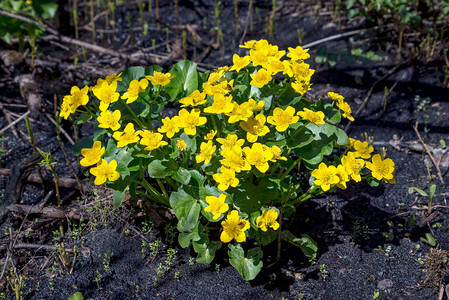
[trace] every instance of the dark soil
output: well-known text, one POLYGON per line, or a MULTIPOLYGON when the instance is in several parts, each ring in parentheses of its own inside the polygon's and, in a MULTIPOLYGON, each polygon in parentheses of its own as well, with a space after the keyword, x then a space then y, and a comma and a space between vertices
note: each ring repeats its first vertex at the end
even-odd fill
MULTIPOLYGON (((350 64, 340 59, 335 67, 312 62, 319 47, 312 47, 310 63, 317 70, 309 98, 316 99, 333 90, 345 96, 355 112, 362 104, 370 89, 374 86, 366 106, 349 129, 349 136, 360 139, 363 133, 373 137, 376 151, 385 146, 388 156, 395 161, 396 185, 382 184, 376 189, 364 184, 350 185, 346 190, 310 201, 298 209, 293 218, 284 221, 284 226, 297 235, 306 233, 319 243, 317 262, 311 265, 295 245, 283 244, 281 261, 270 268, 264 268, 255 280, 246 283, 226 259, 226 246, 221 249, 210 266, 193 263, 193 249, 181 249, 177 243, 175 222, 156 210, 145 214, 136 203, 129 203, 116 210, 112 209, 111 191, 97 189, 92 197, 82 199, 71 189, 62 189, 63 207, 77 207, 88 215, 90 220, 57 220, 40 215, 20 215, 10 212, 0 220, 0 291, 6 299, 15 299, 14 293, 5 278, 11 275, 11 262, 25 279, 21 292, 24 299, 67 299, 78 290, 87 299, 282 299, 373 299, 377 291, 381 299, 438 299, 439 287, 429 282, 429 272, 423 262, 432 246, 422 240, 427 233, 433 236, 439 249, 449 250, 449 227, 448 184, 439 182, 436 170, 424 151, 412 145, 421 145, 413 128, 416 122, 423 140, 437 157, 444 181, 448 183, 449 155, 440 144, 441 139, 449 145, 449 91, 440 84, 441 57, 424 60, 410 52, 411 46, 405 47, 399 60, 394 39, 395 31, 371 32, 325 43, 327 49, 356 49, 371 50, 387 59, 380 61, 354 61, 350 64), (36 244, 50 246, 62 242, 68 250, 78 246, 73 272, 60 266, 58 252, 51 249, 8 249, 14 244, 36 244), (407 193, 412 186, 428 191, 430 184, 437 184, 432 219, 427 214, 427 198, 407 193), (396 71, 380 81, 388 72, 399 65, 396 71), (392 90, 385 98, 385 88, 392 90)), ((305 5, 295 1, 279 1, 276 13, 276 25, 272 39, 264 32, 271 9, 271 1, 254 1, 253 25, 249 25, 247 17, 249 1, 239 1, 238 10, 240 29, 235 35, 234 1, 221 1, 220 23, 224 44, 217 46, 217 33, 215 29, 214 1, 179 1, 177 22, 173 1, 160 1, 161 31, 156 30, 155 11, 149 12, 146 0, 143 15, 149 27, 146 37, 138 30, 129 30, 129 25, 140 27, 138 4, 132 2, 116 7, 116 29, 104 28, 105 18, 101 15, 96 22, 96 43, 128 54, 151 47, 154 38, 157 54, 168 56, 165 25, 196 24, 195 31, 201 39, 194 42, 189 31, 186 50, 180 49, 182 29, 171 28, 168 32, 168 46, 174 54, 170 58, 157 62, 167 68, 185 55, 190 60, 197 54, 199 66, 205 69, 232 64, 232 54, 243 50, 238 48, 240 37, 244 40, 267 38, 282 49, 298 45, 298 28, 305 31, 304 44, 342 32, 364 28, 367 24, 362 20, 344 21, 340 30, 327 5, 314 13, 315 4, 305 5)), ((55 127, 44 114, 54 115, 54 99, 61 99, 73 85, 82 86, 132 65, 157 63, 151 57, 132 63, 88 50, 85 60, 80 48, 68 45, 71 51, 41 38, 38 49, 35 79, 43 96, 42 114, 33 116, 32 124, 37 147, 46 152, 51 152, 60 177, 73 177, 56 138, 55 127), (79 67, 73 68, 74 56, 79 57, 79 67)), ((0 168, 13 169, 34 152, 27 139, 26 122, 20 121, 15 126, 19 137, 14 137, 12 129, 5 130, 1 144, 0 168)), ((31 71, 28 58, 25 63, 8 69, 3 63, 0 72, 0 91, 3 107, 18 115, 24 114, 28 108, 15 105, 24 103, 14 77, 31 71)), ((27 184, 21 199, 22 204, 38 204, 46 195, 39 184, 27 184)), ((264 266, 274 261, 276 254, 275 244, 264 248, 264 266)), ((70 144, 63 135, 63 142, 70 161, 78 168, 70 144)), ((90 21, 78 0, 80 28, 90 21)), ((74 36, 72 25, 60 19, 64 34, 74 36)), ((91 31, 80 30, 80 39, 92 43, 91 31)), ((0 112, 0 129, 8 125, 5 113, 0 112)), ((9 177, 0 176, 0 191, 5 189, 9 177)), ((91 128, 87 126, 79 129, 80 137, 89 135, 91 128)), ((68 122, 63 125, 73 138, 74 131, 68 122)), ((54 195, 46 205, 57 205, 54 195)), ((441 285, 449 284, 447 271, 441 285)), ((53 187, 50 181, 46 187, 49 192, 53 187)))

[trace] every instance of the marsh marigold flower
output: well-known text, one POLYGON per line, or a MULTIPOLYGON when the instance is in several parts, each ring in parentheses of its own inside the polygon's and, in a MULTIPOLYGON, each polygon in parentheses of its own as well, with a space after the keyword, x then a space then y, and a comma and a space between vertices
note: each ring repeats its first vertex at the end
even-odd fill
POLYGON ((252 111, 259 111, 263 110, 265 102, 266 101, 261 101, 257 102, 253 99, 249 99, 247 102, 249 105, 249 109, 252 111))
POLYGON ((114 131, 118 130, 121 126, 122 125, 118 122, 121 118, 121 114, 120 110, 116 110, 112 113, 108 110, 106 110, 101 112, 100 116, 97 117, 97 121, 99 122, 98 128, 109 128, 113 130, 114 131))
POLYGON ((278 212, 274 209, 272 207, 272 209, 263 211, 261 216, 257 217, 256 222, 257 227, 261 229, 263 231, 267 231, 267 227, 271 227, 273 230, 277 230, 279 228, 279 224, 277 221, 278 216, 278 212))
POLYGON ((92 90, 94 94, 100 101, 100 105, 99 107, 101 111, 103 111, 107 110, 110 104, 116 102, 119 98, 120 94, 117 91, 117 81, 115 81, 110 84, 109 85, 106 81, 102 81, 101 85, 97 85, 92 88, 92 90))
POLYGON ((179 126, 184 128, 184 132, 188 135, 195 135, 196 133, 196 127, 204 125, 207 121, 208 120, 204 117, 200 117, 200 110, 198 109, 192 109, 189 113, 186 109, 182 109, 179 113, 179 126))
POLYGON ((331 188, 330 187, 336 184, 340 181, 339 177, 337 175, 337 170, 335 166, 326 166, 326 164, 322 162, 319 166, 318 169, 313 170, 311 174, 315 179, 314 184, 318 186, 320 186, 323 191, 327 191, 331 188))
POLYGON ((236 187, 239 183, 239 179, 235 177, 235 172, 234 170, 222 167, 221 169, 220 167, 220 173, 217 173, 213 175, 213 179, 218 183, 219 183, 218 188, 219 189, 223 191, 228 190, 229 186, 236 187))
POLYGON ((330 98, 335 101, 340 102, 344 101, 344 97, 341 95, 337 93, 333 92, 328 92, 327 94, 329 98, 330 98))
POLYGON ((159 85, 164 86, 168 84, 172 78, 176 77, 176 75, 172 75, 169 73, 164 73, 156 71, 154 71, 152 76, 150 75, 145 76, 146 79, 150 80, 153 85, 159 85))
POLYGON ((125 92, 121 98, 127 100, 126 103, 128 104, 134 102, 139 96, 139 94, 145 90, 149 84, 147 79, 144 78, 139 81, 137 80, 132 80, 129 85, 127 92, 125 92))
POLYGON ((234 70, 238 72, 242 69, 246 67, 250 62, 250 58, 248 56, 240 57, 239 55, 235 54, 233 56, 233 65, 230 69, 230 71, 232 71, 234 70))
POLYGON ((245 141, 244 139, 238 139, 238 136, 235 134, 228 134, 226 138, 218 138, 216 139, 219 144, 220 142, 222 150, 223 149, 226 148, 231 148, 235 146, 239 146, 239 147, 243 146, 243 145, 245 141))
POLYGON ((169 117, 164 118, 162 121, 163 125, 158 129, 158 132, 163 133, 165 133, 168 138, 172 138, 174 135, 180 131, 179 117, 178 116, 174 116, 171 120, 169 117))
POLYGON ((228 122, 231 123, 235 123, 239 121, 247 121, 249 117, 251 117, 253 114, 252 110, 251 110, 248 102, 243 102, 245 103, 239 104, 233 101, 233 106, 234 106, 232 111, 228 113, 225 115, 229 116, 228 122))
POLYGON ((375 150, 374 149, 373 147, 369 145, 367 141, 362 142, 357 140, 357 141, 354 142, 353 147, 356 151, 354 154, 355 157, 359 157, 364 159, 368 159, 371 157, 371 153, 375 150))
POLYGON ((270 82, 272 79, 271 73, 264 69, 260 69, 256 74, 250 74, 250 76, 252 79, 250 83, 250 85, 255 86, 259 88, 261 88, 270 82))
POLYGON ((241 45, 239 46, 240 48, 253 49, 257 41, 255 40, 251 40, 246 42, 245 41, 244 45, 241 45))
POLYGON ((243 156, 243 151, 241 147, 239 146, 235 146, 231 148, 223 148, 220 153, 221 155, 224 159, 220 160, 220 163, 224 166, 235 171, 237 173, 241 172, 242 171, 247 171, 251 170, 251 166, 248 162, 243 156))
POLYGON ((201 105, 207 102, 206 98, 205 100, 206 95, 207 94, 203 92, 199 92, 199 90, 194 90, 189 96, 182 98, 179 102, 182 104, 181 107, 186 107, 190 106, 193 107, 201 105))
POLYGON ((268 161, 269 161, 273 158, 273 154, 270 150, 265 148, 262 144, 258 143, 254 143, 251 148, 247 147, 243 148, 243 152, 245 153, 246 161, 247 159, 248 163, 256 167, 261 173, 265 173, 269 168, 269 166, 268 161))
POLYGON ((206 134, 204 138, 206 141, 213 140, 213 139, 217 133, 218 132, 212 129, 211 131, 210 129, 210 132, 206 134))
POLYGON ((120 178, 120 174, 116 171, 117 165, 117 164, 116 160, 112 160, 109 164, 105 159, 102 159, 100 164, 90 169, 90 173, 95 176, 96 176, 95 181, 94 180, 95 185, 100 185, 104 183, 108 180, 111 181, 115 181, 120 178))
POLYGON ((200 163, 204 161, 205 165, 209 164, 210 161, 216 149, 216 147, 217 146, 213 145, 213 142, 209 140, 207 143, 203 142, 201 143, 200 148, 200 152, 195 158, 197 163, 200 163))
POLYGON ((390 183, 395 183, 394 177, 393 176, 394 166, 394 162, 390 159, 389 158, 382 160, 382 159, 380 154, 375 154, 372 158, 372 162, 366 162, 366 167, 372 172, 372 176, 378 180, 383 180, 390 183))
POLYGON ((229 207, 230 206, 226 203, 225 202, 226 198, 226 194, 220 194, 219 197, 211 196, 206 196, 205 200, 210 205, 206 207, 205 206, 204 211, 209 212, 213 214, 213 219, 216 220, 224 213, 228 211, 229 207))
POLYGON ((348 152, 341 160, 342 165, 344 166, 347 172, 347 173, 354 181, 359 182, 361 181, 361 177, 360 172, 364 166, 366 162, 362 159, 358 159, 354 154, 354 152, 348 152))
POLYGON ((260 66, 266 62, 268 61, 268 50, 266 49, 261 49, 255 50, 257 49, 251 49, 250 52, 249 58, 252 63, 253 61, 253 65, 256 66, 260 66))
POLYGON ((76 86, 72 86, 70 93, 72 94, 64 96, 63 101, 63 103, 61 109, 61 115, 65 120, 71 113, 75 113, 78 107, 82 105, 86 105, 87 104, 89 100, 89 96, 87 94, 89 90, 88 86, 86 86, 81 89, 80 89, 76 86))
POLYGON ((143 138, 140 140, 140 144, 146 146, 144 149, 146 151, 150 151, 166 145, 168 144, 167 142, 162 140, 163 139, 163 135, 159 133, 156 133, 152 131, 148 130, 144 130, 139 133, 139 135, 143 138))
POLYGON ((84 157, 80 162, 81 166, 87 167, 93 165, 97 163, 101 160, 101 156, 103 155, 105 151, 105 147, 101 147, 101 142, 99 141, 95 141, 92 148, 85 148, 81 149, 81 153, 84 157))
POLYGON ((273 112, 273 116, 269 116, 267 120, 267 122, 275 126, 278 132, 282 132, 286 131, 289 126, 294 123, 298 122, 299 118, 298 116, 294 116, 295 112, 294 108, 290 106, 289 106, 284 110, 278 107, 275 108, 273 112))
POLYGON ((344 166, 342 165, 338 165, 336 168, 336 174, 339 178, 339 182, 335 185, 338 187, 343 190, 347 188, 347 186, 346 184, 349 180, 349 176, 344 166))
POLYGON ((259 136, 263 136, 267 134, 270 130, 267 126, 265 126, 266 119, 264 115, 260 114, 255 117, 252 117, 247 120, 248 121, 240 122, 240 127, 247 132, 247 140, 252 143, 256 142, 259 136))
POLYGON ((272 147, 268 147, 268 148, 273 154, 273 156, 271 160, 273 162, 277 162, 275 161, 279 160, 287 161, 287 158, 283 156, 281 156, 282 151, 278 146, 274 145, 272 147))
POLYGON ((304 49, 300 46, 295 47, 297 48, 288 47, 289 52, 290 51, 287 55, 287 57, 288 57, 295 61, 300 60, 304 60, 310 58, 310 54, 307 53, 309 49, 304 49))
POLYGON ((294 90, 296 92, 300 94, 300 95, 304 95, 307 91, 311 90, 311 83, 307 81, 296 81, 292 83, 291 86, 294 90))
POLYGON ((185 151, 185 150, 187 146, 187 145, 184 139, 178 139, 176 142, 177 148, 181 151, 185 151))
POLYGON ((204 112, 207 113, 212 113, 217 114, 228 113, 232 111, 234 106, 232 102, 232 96, 225 96, 222 94, 215 94, 214 96, 214 100, 211 106, 204 108, 204 112))
POLYGON ((220 240, 224 243, 227 243, 235 239, 236 242, 240 243, 246 241, 246 236, 245 231, 249 229, 250 225, 247 220, 240 219, 239 215, 237 210, 234 210, 227 214, 227 219, 221 222, 221 224, 223 227, 223 231, 220 236, 220 240))
POLYGON ((129 144, 138 142, 140 140, 139 136, 140 130, 136 131, 135 131, 133 123, 128 123, 124 129, 123 131, 117 131, 113 133, 113 138, 117 140, 118 142, 116 146, 120 148, 124 147, 129 144))
POLYGON ((315 124, 316 125, 325 124, 324 118, 325 116, 323 112, 321 111, 315 112, 306 108, 304 108, 303 111, 299 111, 297 114, 303 119, 311 122, 315 124))
POLYGON ((342 115, 345 119, 346 118, 351 121, 354 121, 354 119, 352 115, 351 116, 352 111, 350 106, 347 102, 341 101, 342 102, 338 102, 337 105, 342 112, 343 112, 342 115))

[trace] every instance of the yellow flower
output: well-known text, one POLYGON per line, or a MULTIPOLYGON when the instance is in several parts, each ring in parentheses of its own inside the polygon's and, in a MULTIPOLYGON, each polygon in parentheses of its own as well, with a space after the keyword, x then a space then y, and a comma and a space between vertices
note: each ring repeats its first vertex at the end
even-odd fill
POLYGON ((251 49, 250 52, 249 58, 252 63, 253 61, 253 65, 255 66, 259 66, 268 61, 268 50, 266 49, 258 49, 260 50, 251 49))
POLYGON ((162 146, 164 146, 168 144, 166 141, 162 141, 163 137, 163 135, 159 133, 155 133, 155 132, 148 130, 144 130, 139 133, 142 138, 140 141, 140 144, 146 146, 143 150, 150 151, 156 149, 162 146))
POLYGON ((169 73, 163 73, 156 71, 155 70, 152 76, 150 75, 145 76, 146 79, 150 80, 153 85, 159 85, 164 86, 168 84, 172 78, 176 77, 176 75, 172 75, 169 73))
POLYGON ((284 72, 285 68, 285 66, 283 62, 278 59, 269 59, 269 61, 263 64, 262 67, 266 69, 271 75, 275 75, 280 72, 284 72))
POLYGON ((331 188, 330 187, 336 184, 340 181, 339 177, 337 175, 337 170, 335 166, 326 166, 326 164, 322 162, 319 166, 318 169, 313 170, 311 174, 315 179, 314 184, 321 187, 323 191, 327 191, 331 188))
POLYGON ((136 131, 135 131, 133 123, 128 123, 123 131, 117 131, 113 133, 113 138, 117 140, 118 141, 117 146, 117 147, 121 148, 129 144, 138 142, 140 140, 139 135, 141 131, 140 130, 136 131))
POLYGON ((335 185, 338 187, 343 190, 347 188, 347 186, 346 184, 349 180, 349 176, 344 166, 342 165, 338 165, 336 169, 336 174, 339 178, 339 182, 335 185))
POLYGON ((288 106, 285 110, 285 111, 278 107, 275 108, 273 112, 273 116, 269 116, 267 120, 267 122, 271 124, 276 126, 276 130, 279 132, 283 132, 287 130, 287 129, 290 125, 295 123, 298 122, 299 118, 298 116, 294 116, 295 112, 294 108, 290 106, 288 106))
POLYGON ((181 151, 185 151, 185 150, 187 146, 187 145, 184 139, 178 139, 176 142, 177 148, 181 151))
POLYGON ((222 113, 228 113, 232 111, 234 106, 232 102, 232 96, 228 96, 226 97, 222 94, 215 94, 214 96, 214 100, 211 106, 209 107, 204 108, 204 112, 207 113, 221 114, 222 113))
POLYGON ((266 119, 264 115, 260 114, 255 117, 251 117, 246 121, 240 123, 240 127, 247 132, 247 140, 252 143, 256 142, 259 136, 263 136, 267 134, 270 130, 267 126, 265 126, 266 119))
POLYGON ((95 141, 92 148, 85 148, 81 149, 81 153, 84 157, 80 162, 81 166, 87 167, 93 165, 97 163, 101 160, 101 156, 103 155, 105 151, 105 147, 101 147, 101 142, 99 141, 95 141))
POLYGON ((385 182, 394 183, 395 183, 395 180, 393 176, 394 166, 394 162, 390 159, 389 158, 382 160, 380 154, 375 154, 372 158, 372 162, 366 162, 366 166, 370 171, 371 169, 373 177, 380 181, 380 180, 384 180, 385 182))
POLYGON ((200 117, 200 110, 198 109, 192 109, 190 113, 185 109, 182 109, 179 113, 179 126, 184 128, 184 132, 188 135, 195 135, 196 133, 196 127, 204 125, 207 121, 208 120, 204 117, 200 117))
POLYGON ((208 134, 205 135, 204 139, 207 141, 212 140, 215 136, 217 132, 215 130, 211 130, 208 134))
POLYGON ((171 120, 169 117, 164 118, 162 121, 163 125, 158 129, 158 132, 162 133, 166 133, 166 135, 168 138, 172 138, 176 133, 180 131, 179 117, 178 116, 174 116, 171 120))
POLYGON ((257 41, 255 40, 251 40, 246 42, 245 41, 244 45, 241 45, 239 46, 240 48, 253 49, 255 44, 256 44, 257 41))
POLYGON ((205 103, 208 101, 204 98, 206 97, 206 93, 202 92, 199 92, 199 90, 194 90, 189 96, 182 98, 179 102, 182 104, 181 107, 185 107, 190 106, 194 107, 205 103))
POLYGON ((87 104, 89 100, 89 96, 87 94, 89 90, 88 86, 83 87, 81 90, 76 86, 75 86, 71 88, 71 94, 69 95, 64 96, 62 105, 61 110, 61 115, 65 120, 71 113, 75 113, 78 107, 82 105, 86 105, 87 104))
POLYGON ((245 102, 239 105, 238 103, 234 102, 233 101, 233 106, 234 106, 232 111, 228 113, 225 114, 229 117, 228 122, 231 123, 235 123, 239 121, 247 121, 249 117, 250 117, 254 114, 253 113, 250 109, 249 104, 248 102, 245 102))
POLYGON ((227 139, 222 138, 218 138, 216 139, 221 145, 221 147, 222 149, 227 148, 231 148, 235 146, 242 147, 245 141, 244 139, 238 139, 238 136, 235 134, 228 134, 226 138, 227 139))
POLYGON ((233 65, 230 69, 230 71, 234 70, 238 72, 242 69, 246 67, 250 62, 250 58, 248 56, 240 57, 239 55, 235 54, 233 56, 233 65))
POLYGON ((220 153, 221 155, 224 159, 220 160, 220 163, 224 166, 235 171, 237 173, 241 172, 242 171, 247 171, 251 170, 251 166, 248 162, 243 156, 243 151, 241 147, 239 146, 235 146, 231 148, 223 148, 220 153))
POLYGON ((218 94, 226 95, 227 94, 232 90, 232 88, 234 81, 232 80, 228 82, 226 79, 223 79, 218 83, 211 84, 210 82, 204 82, 202 86, 205 93, 210 96, 214 96, 218 94))
POLYGON ((218 188, 219 189, 223 191, 228 190, 229 186, 236 187, 239 183, 239 179, 235 177, 235 172, 234 170, 222 167, 220 170, 221 173, 217 173, 213 175, 213 179, 218 183, 219 183, 218 188))
POLYGON ((208 143, 203 142, 201 143, 200 148, 200 152, 195 158, 197 163, 200 163, 204 161, 204 164, 208 165, 216 149, 216 146, 212 144, 214 143, 211 141, 206 142, 208 143))
POLYGON ((249 229, 250 225, 248 221, 241 219, 240 218, 236 209, 227 214, 227 219, 221 222, 221 224, 223 227, 223 231, 220 236, 220 240, 224 243, 227 243, 235 239, 235 241, 239 243, 245 241, 246 239, 245 231, 249 229))
POLYGON ((120 95, 117 91, 116 93, 117 87, 117 81, 111 82, 113 83, 109 84, 105 81, 104 81, 100 84, 102 85, 97 85, 92 88, 92 90, 94 94, 100 101, 100 105, 99 107, 101 111, 103 111, 107 110, 110 104, 117 101, 120 95))
POLYGON ((134 102, 138 97, 141 92, 145 91, 148 85, 148 80, 144 78, 139 81, 137 80, 132 80, 129 85, 127 92, 125 92, 121 98, 123 99, 127 99, 126 103, 128 104, 134 102))
POLYGON ((300 46, 298 46, 295 48, 290 47, 287 49, 291 52, 287 54, 287 58, 288 57, 295 61, 298 60, 304 60, 309 58, 310 56, 311 55, 307 53, 309 49, 304 49, 300 46))
POLYGON ((110 84, 115 81, 122 81, 121 75, 122 73, 117 74, 113 74, 107 75, 105 79, 99 78, 97 80, 97 85, 99 85, 100 86, 102 82, 108 82, 106 83, 110 84))
POLYGON ((120 110, 116 110, 112 113, 108 110, 104 110, 106 111, 101 112, 100 116, 96 117, 99 123, 99 128, 109 128, 115 131, 119 129, 121 125, 118 121, 119 121, 121 117, 121 113, 120 110))
POLYGON ((229 207, 229 205, 225 202, 226 198, 226 194, 220 194, 219 197, 211 196, 206 196, 206 202, 210 205, 206 207, 205 206, 204 211, 209 212, 213 214, 213 219, 216 220, 224 213, 228 211, 229 207))
POLYGON ((349 138, 349 143, 346 147, 350 149, 351 149, 353 148, 356 141, 358 141, 358 140, 351 138, 349 138))
POLYGON ((359 157, 364 159, 368 159, 371 157, 371 153, 375 150, 374 149, 373 147, 369 145, 367 141, 363 142, 359 141, 355 141, 353 147, 356 151, 354 154, 354 157, 359 157))
POLYGON ((278 146, 274 145, 272 147, 268 147, 268 148, 273 154, 273 156, 271 160, 273 162, 277 162, 275 161, 279 160, 287 161, 287 158, 281 155, 282 150, 278 147, 278 146))
POLYGON ((114 181, 120 178, 120 174, 116 171, 117 165, 117 164, 116 160, 111 160, 109 164, 108 163, 105 159, 102 159, 100 164, 90 169, 90 173, 95 176, 96 176, 95 181, 94 180, 95 185, 100 185, 104 183, 108 180, 110 181, 114 181))
POLYGON ((331 98, 333 100, 339 102, 337 103, 344 101, 344 97, 341 95, 337 93, 333 92, 328 92, 327 94, 329 98, 331 98))
POLYGON ((278 216, 278 212, 274 209, 273 208, 269 210, 268 211, 264 210, 261 216, 257 217, 256 222, 257 227, 266 232, 267 231, 267 227, 271 227, 273 230, 277 230, 279 228, 279 224, 277 221, 278 216))
POLYGON ((269 161, 273 158, 273 154, 270 150, 265 148, 262 144, 258 143, 254 143, 251 148, 247 147, 244 148, 243 151, 245 154, 246 159, 249 164, 255 166, 261 173, 265 173, 269 168, 269 166, 268 161, 269 161))
POLYGON ((361 181, 361 177, 360 172, 366 162, 362 159, 357 159, 354 154, 353 152, 348 152, 343 158, 342 156, 341 162, 344 167, 345 168, 347 173, 354 181, 359 182, 361 181))
POLYGON ((304 95, 307 91, 311 90, 311 83, 307 81, 296 81, 292 83, 291 86, 294 90, 296 92, 302 95, 304 95))
POLYGON ((270 82, 272 79, 271 73, 266 70, 262 68, 255 74, 250 74, 250 76, 252 79, 250 83, 250 85, 255 86, 259 88, 261 88, 270 82))
POLYGON ((210 84, 214 84, 218 82, 218 80, 219 80, 223 77, 224 73, 225 72, 214 72, 210 73, 210 74, 208 78, 208 81, 206 81, 210 84))
POLYGON ((261 101, 257 102, 253 99, 250 99, 247 101, 249 105, 249 109, 252 111, 259 111, 263 110, 265 102, 266 101, 261 101))
POLYGON ((338 103, 337 104, 337 105, 342 112, 344 113, 341 115, 351 121, 354 121, 354 119, 352 115, 351 116, 352 111, 350 106, 347 102, 342 101, 338 103))
POLYGON ((321 111, 315 112, 306 108, 304 108, 303 111, 299 111, 297 114, 303 119, 311 122, 317 125, 324 124, 325 124, 324 118, 325 116, 323 112, 321 111))

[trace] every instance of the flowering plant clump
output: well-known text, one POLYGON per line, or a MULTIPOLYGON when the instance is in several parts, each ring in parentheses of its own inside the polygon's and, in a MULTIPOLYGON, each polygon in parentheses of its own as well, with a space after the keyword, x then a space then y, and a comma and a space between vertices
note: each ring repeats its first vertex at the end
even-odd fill
POLYGON ((374 187, 382 181, 393 183, 394 161, 379 154, 371 155, 374 150, 369 142, 350 139, 344 131, 337 126, 344 117, 352 122, 351 108, 341 95, 331 92, 323 99, 311 101, 303 95, 311 89, 311 77, 314 72, 305 61, 311 55, 299 46, 284 51, 264 40, 247 42, 241 46, 249 51, 245 57, 233 56, 233 65, 204 73, 198 72, 195 63, 188 61, 179 62, 165 74, 159 66, 134 67, 98 80, 94 87, 73 87, 70 95, 64 97, 60 114, 64 118, 74 118, 75 112, 82 112, 76 122, 94 121, 93 135, 78 142, 74 151, 82 155, 81 165, 90 168, 90 173, 95 176, 95 184, 105 184, 114 190, 113 198, 115 206, 120 206, 126 193, 136 199, 143 199, 172 208, 178 220, 179 244, 183 247, 193 246, 198 262, 210 264, 217 250, 227 245, 230 262, 246 280, 254 279, 262 267, 262 247, 277 240, 279 248, 282 239, 298 245, 310 261, 316 258, 317 245, 309 235, 295 237, 291 232, 282 229, 282 219, 291 216, 299 204, 320 194, 347 188, 347 182, 365 180, 374 187), (253 246, 245 253, 242 242, 253 246))

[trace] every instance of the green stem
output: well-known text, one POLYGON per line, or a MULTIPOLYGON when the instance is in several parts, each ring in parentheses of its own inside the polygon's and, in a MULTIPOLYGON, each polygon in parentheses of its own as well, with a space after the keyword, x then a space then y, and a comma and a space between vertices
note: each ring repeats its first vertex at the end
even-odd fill
POLYGON ((305 201, 322 193, 323 192, 315 194, 313 193, 319 188, 316 186, 312 186, 308 191, 296 199, 291 202, 292 205, 298 205, 305 201))
POLYGON ((302 158, 300 157, 294 161, 284 173, 280 173, 279 176, 281 177, 278 177, 282 180, 289 174, 294 167, 295 166, 301 162, 302 158))
POLYGON ((126 102, 122 99, 119 100, 125 105, 125 106, 132 115, 141 129, 145 129, 146 128, 143 124, 142 122, 133 111, 126 102))
POLYGON ((165 206, 169 206, 168 202, 166 200, 162 194, 161 194, 152 187, 144 177, 141 182, 137 182, 139 183, 151 194, 155 197, 151 199, 154 200, 156 202, 165 206))
POLYGON ((166 200, 168 202, 169 197, 166 190, 164 186, 159 178, 156 178, 156 180, 160 188, 161 189, 166 200))

